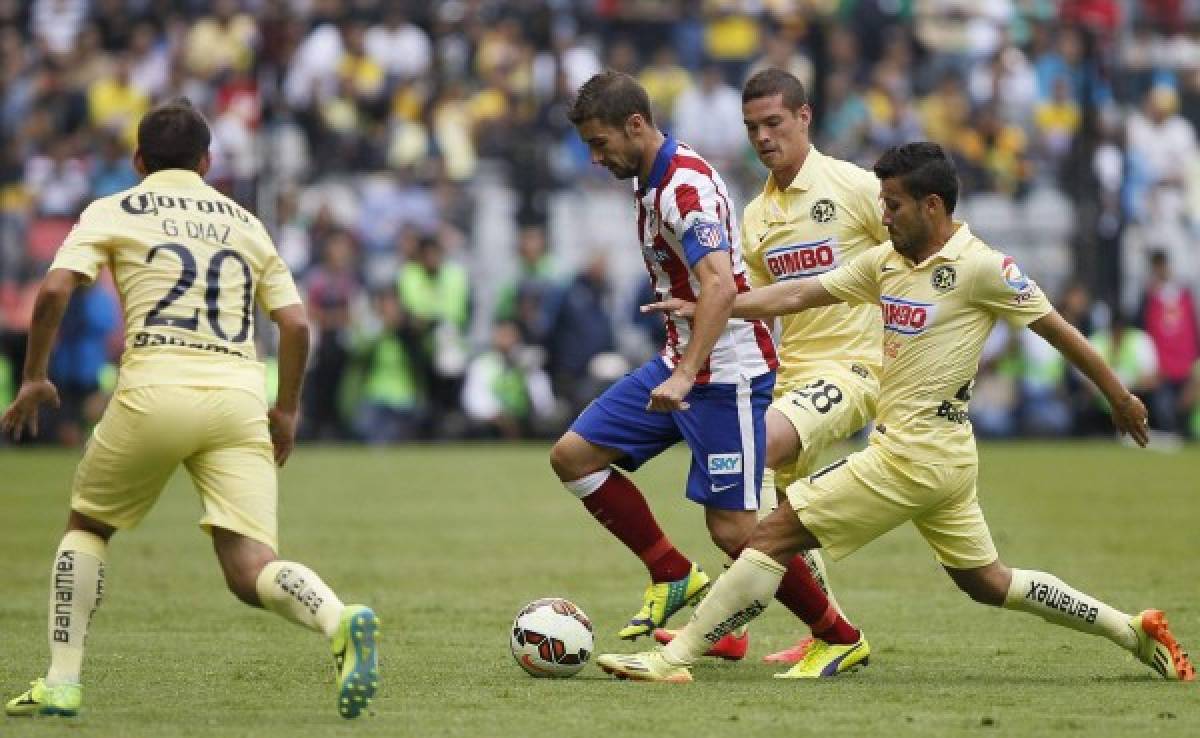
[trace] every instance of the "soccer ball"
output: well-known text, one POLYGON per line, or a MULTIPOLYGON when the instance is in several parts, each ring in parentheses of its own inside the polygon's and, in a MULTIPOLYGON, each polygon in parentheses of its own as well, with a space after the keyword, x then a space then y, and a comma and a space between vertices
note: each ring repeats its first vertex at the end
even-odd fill
POLYGON ((534 600, 519 611, 512 625, 510 643, 512 653, 516 661, 526 672, 535 677, 567 678, 581 670, 590 658, 594 645, 591 622, 581 609, 567 599, 551 597, 534 600))

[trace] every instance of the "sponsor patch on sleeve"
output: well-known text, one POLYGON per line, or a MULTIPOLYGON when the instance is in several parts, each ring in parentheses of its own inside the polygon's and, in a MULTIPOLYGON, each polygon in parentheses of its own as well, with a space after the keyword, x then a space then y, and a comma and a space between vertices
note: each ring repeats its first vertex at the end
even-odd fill
POLYGON ((693 227, 693 232, 698 244, 703 248, 710 250, 720 250, 723 246, 723 234, 721 225, 715 222, 699 221, 693 227))

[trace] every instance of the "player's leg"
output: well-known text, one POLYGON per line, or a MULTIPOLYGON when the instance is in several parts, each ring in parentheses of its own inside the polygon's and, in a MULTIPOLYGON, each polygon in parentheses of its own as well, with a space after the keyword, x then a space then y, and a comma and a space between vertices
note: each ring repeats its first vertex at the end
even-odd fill
POLYGON ((766 518, 759 522, 746 547, 727 572, 718 579, 684 628, 660 651, 628 655, 604 654, 597 659, 598 665, 607 672, 622 678, 650 681, 691 682, 687 667, 704 654, 711 646, 733 630, 746 624, 762 613, 780 586, 789 562, 804 548, 820 545, 796 517, 789 503, 784 502, 766 518))
MULTIPOLYGON (((787 487, 814 472, 821 453, 833 443, 848 437, 866 425, 874 413, 879 391, 878 382, 863 365, 821 365, 798 379, 795 388, 776 399, 767 415, 768 449, 768 465, 777 471, 771 477, 775 484, 774 497, 781 499, 785 496, 787 487)), ((844 620, 846 615, 833 593, 823 556, 817 548, 802 553, 812 575, 825 593, 833 610, 844 620)), ((764 662, 792 664, 801 662, 820 634, 815 633, 801 638, 789 648, 765 655, 764 662)), ((764 497, 769 497, 771 492, 764 482, 764 497)))
POLYGON ((642 561, 652 579, 643 596, 643 607, 620 632, 622 638, 634 638, 647 634, 706 587, 709 578, 671 543, 659 526, 642 492, 630 479, 615 468, 615 463, 632 470, 679 440, 679 432, 669 414, 646 411, 650 391, 668 374, 657 358, 613 385, 586 409, 550 451, 551 466, 566 489, 579 499, 587 511, 642 561))
POLYGON ((970 476, 947 502, 914 522, 933 547, 949 576, 962 591, 979 603, 1036 615, 1053 624, 1105 638, 1130 652, 1167 679, 1194 679, 1194 668, 1170 631, 1161 611, 1147 610, 1134 616, 1118 610, 1091 595, 1075 589, 1054 575, 1042 571, 1010 568, 998 559, 989 531, 976 497, 973 467, 970 476))
POLYGON ((330 638, 338 675, 337 703, 339 714, 347 718, 357 717, 367 706, 378 688, 377 641, 379 622, 374 612, 366 605, 345 605, 317 573, 302 563, 277 558, 277 478, 262 400, 239 390, 196 390, 194 402, 222 423, 214 423, 206 450, 191 455, 184 462, 204 505, 201 527, 212 534, 215 552, 229 588, 241 601, 257 606, 330 638))
POLYGON ((6 704, 7 715, 59 714, 77 715, 82 703, 81 674, 86 640, 93 616, 103 600, 108 542, 115 530, 135 526, 150 509, 186 449, 188 425, 186 421, 166 422, 158 409, 164 398, 152 388, 122 391, 112 398, 73 477, 71 511, 51 568, 48 615, 49 668, 44 678, 34 681, 31 688, 6 704))

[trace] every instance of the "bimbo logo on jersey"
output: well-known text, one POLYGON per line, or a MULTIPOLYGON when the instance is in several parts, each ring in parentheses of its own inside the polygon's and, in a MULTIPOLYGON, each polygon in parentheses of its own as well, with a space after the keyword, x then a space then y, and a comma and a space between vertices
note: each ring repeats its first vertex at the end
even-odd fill
POLYGON ((934 305, 930 303, 920 302, 884 295, 881 298, 881 307, 885 330, 907 335, 916 335, 921 333, 931 325, 934 314, 934 305))
POLYGON ((152 192, 134 192, 121 199, 120 206, 126 212, 132 215, 158 215, 160 209, 175 209, 206 214, 223 214, 235 217, 244 223, 249 223, 249 217, 245 211, 233 204, 219 200, 208 200, 182 196, 163 195, 152 192))
POLYGON ((764 254, 764 261, 768 270, 777 281, 817 275, 830 271, 838 265, 837 245, 834 238, 830 237, 818 241, 804 242, 771 249, 764 254))

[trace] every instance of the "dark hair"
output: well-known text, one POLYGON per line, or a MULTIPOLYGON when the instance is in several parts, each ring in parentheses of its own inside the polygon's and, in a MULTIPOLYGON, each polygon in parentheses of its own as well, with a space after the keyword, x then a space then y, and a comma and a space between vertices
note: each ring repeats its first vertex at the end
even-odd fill
POLYGON ((649 126, 654 124, 649 98, 644 88, 631 76, 610 69, 594 75, 582 86, 567 113, 568 119, 577 126, 592 118, 612 127, 622 127, 632 114, 640 114, 649 126))
POLYGON ((166 169, 179 169, 196 170, 201 159, 208 150, 211 139, 211 133, 205 120, 186 98, 181 97, 151 111, 142 118, 138 126, 137 137, 138 147, 144 167, 150 173, 166 169))
POLYGON ((953 213, 958 199, 959 185, 955 167, 941 146, 936 143, 922 141, 904 144, 890 148, 883 153, 872 168, 879 180, 899 177, 906 192, 913 197, 918 199, 934 194, 942 199, 948 215, 953 213))
POLYGON ((742 94, 742 103, 745 104, 753 100, 782 94, 782 102, 788 110, 795 111, 808 103, 808 95, 801 81, 789 72, 775 68, 769 68, 760 71, 752 76, 745 84, 742 94))

